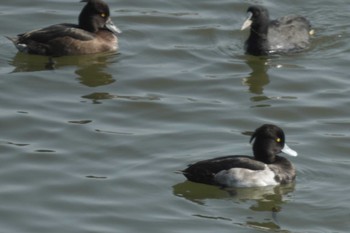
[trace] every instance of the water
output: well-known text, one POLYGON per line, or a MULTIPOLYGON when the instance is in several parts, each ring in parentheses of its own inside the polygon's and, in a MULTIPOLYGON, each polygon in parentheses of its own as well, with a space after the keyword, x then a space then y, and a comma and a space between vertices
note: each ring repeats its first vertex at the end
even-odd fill
MULTIPOLYGON (((349 80, 348 69, 350 48, 347 16, 349 8, 347 1, 264 1, 273 18, 290 13, 306 14, 316 30, 310 50, 299 54, 262 59, 243 55, 243 44, 248 32, 239 31, 247 6, 260 1, 243 2, 232 0, 173 1, 153 0, 149 1, 109 1, 113 20, 123 32, 120 37, 120 53, 56 58, 54 67, 48 66, 48 58, 17 53, 11 43, 3 36, 0 40, 1 55, 0 62, 0 150, 1 158, 0 181, 0 232, 13 233, 63 232, 67 233, 90 232, 223 232, 348 232, 350 227, 348 171, 350 166, 349 149, 349 80), (216 156, 232 154, 251 154, 248 134, 263 123, 273 123, 285 129, 288 145, 299 153, 299 157, 289 159, 296 165, 298 177, 295 184, 285 187, 233 190, 229 192, 210 186, 186 182, 184 177, 176 172, 192 162, 216 156)), ((60 22, 75 22, 83 4, 70 1, 34 1, 4 0, 0 8, 3 35, 11 35, 60 22)))

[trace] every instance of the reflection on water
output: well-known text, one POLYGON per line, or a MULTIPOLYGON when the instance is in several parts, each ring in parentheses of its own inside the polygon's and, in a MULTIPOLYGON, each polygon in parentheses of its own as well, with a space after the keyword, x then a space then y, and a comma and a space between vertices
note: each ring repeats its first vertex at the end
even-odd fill
POLYGON ((121 99, 138 101, 138 100, 157 101, 161 99, 161 97, 160 96, 148 94, 144 96, 137 96, 119 95, 114 95, 109 93, 103 92, 95 92, 90 94, 82 96, 82 98, 92 100, 92 103, 96 104, 100 104, 103 103, 99 100, 116 99, 121 99))
POLYGON ((52 61, 49 57, 37 55, 31 55, 23 53, 18 52, 14 57, 9 63, 11 66, 15 67, 12 73, 23 72, 31 72, 51 69, 52 65, 52 61))
POLYGON ((243 84, 247 85, 248 86, 251 93, 260 95, 263 94, 263 87, 269 83, 269 78, 267 72, 268 68, 267 63, 267 58, 263 57, 247 56, 246 60, 246 64, 250 67, 252 71, 249 75, 248 77, 243 80, 243 84))
POLYGON ((78 76, 78 80, 83 84, 90 87, 93 87, 105 85, 116 82, 111 73, 106 72, 106 68, 110 62, 110 60, 117 54, 113 53, 107 53, 87 55, 77 56, 67 56, 55 58, 45 57, 47 56, 31 55, 23 53, 17 53, 13 59, 9 63, 16 68, 11 73, 20 72, 30 72, 46 70, 52 70, 61 68, 66 67, 75 66, 76 68, 75 72, 78 76))
POLYGON ((220 189, 215 186, 201 184, 195 183, 189 181, 185 181, 185 182, 177 184, 173 186, 173 191, 174 195, 185 198, 186 199, 193 202, 200 204, 205 204, 205 200, 208 199, 221 199, 231 197, 230 193, 222 189, 220 189))
POLYGON ((207 199, 230 199, 241 202, 254 201, 250 208, 252 210, 256 212, 271 212, 271 219, 264 219, 261 221, 255 221, 251 218, 247 217, 246 225, 256 228, 271 229, 280 229, 278 221, 277 215, 282 209, 283 204, 288 201, 287 195, 295 190, 295 183, 284 185, 254 188, 239 188, 221 189, 215 186, 206 185, 185 181, 185 182, 177 184, 173 186, 173 194, 186 199, 192 202, 203 205, 204 205, 207 199))
POLYGON ((106 66, 108 57, 104 56, 99 56, 97 57, 86 57, 86 61, 83 66, 81 66, 74 72, 79 76, 78 79, 83 84, 90 87, 94 87, 111 84, 111 83, 115 82, 115 80, 111 74, 106 72, 105 71, 106 66))
POLYGON ((87 95, 82 96, 82 98, 92 100, 92 103, 95 104, 100 104, 103 103, 99 100, 104 100, 116 98, 114 97, 116 96, 105 92, 95 92, 87 95))
POLYGON ((274 59, 278 59, 275 57, 262 57, 246 56, 245 62, 252 70, 248 77, 243 79, 243 84, 249 87, 250 92, 255 95, 250 98, 252 102, 262 102, 251 107, 265 108, 263 107, 270 107, 271 105, 265 102, 268 100, 274 100, 285 99, 289 100, 298 98, 294 96, 268 96, 264 95, 264 87, 270 83, 268 72, 268 68, 286 68, 284 67, 293 68, 301 68, 295 65, 283 64, 274 64, 274 59))
POLYGON ((284 203, 283 196, 294 191, 295 185, 296 184, 292 183, 287 185, 270 186, 266 187, 246 188, 239 188, 221 189, 215 186, 195 183, 189 181, 185 181, 185 182, 177 184, 173 186, 173 193, 177 196, 182 197, 199 204, 204 204, 206 199, 221 199, 230 197, 239 200, 255 200, 257 201, 256 205, 251 206, 251 209, 257 211, 263 211, 280 210, 280 206, 284 203))

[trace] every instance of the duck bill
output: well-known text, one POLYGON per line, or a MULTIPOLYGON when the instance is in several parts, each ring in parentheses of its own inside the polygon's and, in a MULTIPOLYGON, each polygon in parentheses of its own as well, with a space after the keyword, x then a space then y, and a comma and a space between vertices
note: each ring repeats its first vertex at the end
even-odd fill
POLYGON ((282 150, 281 151, 286 154, 294 157, 298 155, 298 153, 290 148, 287 144, 284 144, 284 146, 282 150))
POLYGON ((115 25, 110 18, 109 18, 105 24, 105 27, 109 30, 115 34, 119 34, 123 32, 117 27, 115 25))
POLYGON ((252 23, 252 19, 251 19, 253 15, 251 12, 248 12, 248 15, 241 28, 241 30, 244 30, 250 27, 252 23))

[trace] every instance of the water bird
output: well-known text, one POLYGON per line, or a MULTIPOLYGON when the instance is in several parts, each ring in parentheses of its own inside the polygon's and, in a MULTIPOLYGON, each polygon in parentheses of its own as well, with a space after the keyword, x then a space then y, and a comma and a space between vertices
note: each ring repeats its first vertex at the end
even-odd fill
POLYGON ((247 18, 240 29, 243 30, 250 28, 250 34, 245 43, 245 48, 246 54, 254 55, 256 56, 267 55, 277 53, 279 54, 284 53, 299 52, 310 47, 310 35, 314 35, 314 31, 311 27, 311 24, 305 17, 293 14, 291 15, 284 16, 275 20, 270 20, 268 11, 265 7, 258 5, 252 5, 247 10, 247 18))
POLYGON ((44 28, 31 31, 20 34, 15 37, 6 37, 11 40, 19 51, 26 53, 57 57, 58 56, 90 54, 104 52, 110 52, 117 51, 118 47, 118 41, 117 34, 122 32, 116 27, 110 17, 110 11, 108 6, 103 0, 83 0, 80 2, 86 2, 79 16, 78 24, 63 23, 49 26, 44 28))
POLYGON ((287 184, 293 182, 296 176, 296 171, 292 163, 284 157, 277 155, 281 152, 293 156, 297 156, 297 152, 288 147, 285 141, 285 135, 282 129, 275 125, 269 124, 264 124, 255 130, 250 139, 252 144, 254 157, 243 155, 233 155, 214 158, 197 162, 188 166, 182 173, 187 179, 193 182, 201 183, 223 187, 254 187, 273 186, 281 184, 287 184))

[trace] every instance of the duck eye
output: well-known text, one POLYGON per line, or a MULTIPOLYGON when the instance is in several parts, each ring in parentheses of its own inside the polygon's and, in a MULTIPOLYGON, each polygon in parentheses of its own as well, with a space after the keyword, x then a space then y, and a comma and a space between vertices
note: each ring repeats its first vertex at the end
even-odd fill
POLYGON ((106 15, 105 13, 101 13, 100 15, 103 19, 104 17, 105 19, 106 15))
POLYGON ((281 138, 276 138, 276 142, 280 143, 281 142, 281 138))

